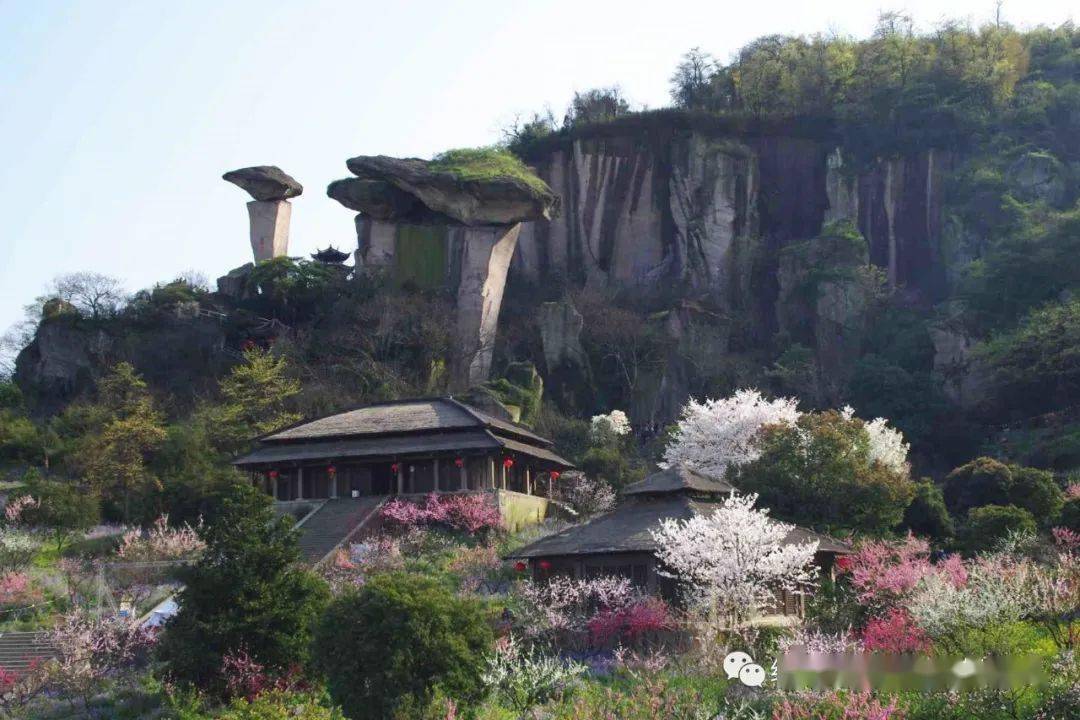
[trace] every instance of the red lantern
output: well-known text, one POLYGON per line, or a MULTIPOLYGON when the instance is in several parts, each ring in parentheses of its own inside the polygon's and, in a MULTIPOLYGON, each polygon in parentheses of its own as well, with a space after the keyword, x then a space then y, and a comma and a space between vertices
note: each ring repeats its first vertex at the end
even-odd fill
POLYGON ((506 457, 503 462, 503 467, 509 469, 514 465, 514 458, 506 457))
POLYGON ((391 469, 394 474, 398 473, 400 466, 398 463, 394 463, 391 465, 391 469))
POLYGON ((279 472, 276 470, 270 470, 268 473, 268 477, 272 480, 276 480, 279 476, 279 472))
POLYGON ((850 570, 852 565, 852 561, 850 557, 846 556, 839 556, 836 561, 836 566, 838 570, 842 572, 846 572, 850 570))
POLYGON ((460 469, 464 466, 464 462, 463 458, 458 457, 454 461, 455 466, 460 469))
POLYGON ((551 562, 546 560, 541 560, 538 564, 540 569, 544 571, 549 571, 552 567, 551 562))
POLYGON ((558 480, 561 475, 562 474, 558 471, 551 471, 549 474, 552 481, 554 481, 558 480))
POLYGON ((523 572, 527 569, 527 565, 524 561, 519 561, 515 563, 514 568, 517 572, 523 572))
POLYGON ((336 467, 333 465, 329 465, 327 468, 327 472, 330 477, 332 477, 336 475, 336 467))

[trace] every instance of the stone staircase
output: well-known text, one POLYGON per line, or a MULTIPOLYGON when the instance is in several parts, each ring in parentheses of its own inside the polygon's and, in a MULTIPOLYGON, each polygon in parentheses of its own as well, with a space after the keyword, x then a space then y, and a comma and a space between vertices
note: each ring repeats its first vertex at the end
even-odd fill
POLYGON ((55 648, 46 641, 46 632, 6 632, 0 633, 0 667, 19 676, 24 675, 29 669, 32 663, 36 661, 40 662, 54 657, 56 653, 55 648))
POLYGON ((348 539, 374 516, 379 507, 387 500, 387 496, 368 496, 359 498, 344 498, 327 500, 323 505, 306 518, 298 528, 300 534, 299 545, 303 558, 311 564, 316 564, 323 560, 328 554, 348 539))

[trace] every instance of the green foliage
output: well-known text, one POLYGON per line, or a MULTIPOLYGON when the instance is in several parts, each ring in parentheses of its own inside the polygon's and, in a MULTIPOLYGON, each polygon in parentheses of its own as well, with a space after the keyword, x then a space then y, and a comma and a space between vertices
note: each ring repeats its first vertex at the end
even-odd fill
POLYGON ((273 674, 281 674, 294 665, 303 663, 309 651, 312 625, 326 601, 327 591, 323 582, 297 564, 300 557, 290 519, 274 514, 267 496, 243 482, 227 487, 216 499, 216 513, 208 517, 201 536, 208 546, 196 564, 182 572, 183 590, 178 594, 179 614, 169 622, 159 645, 159 656, 165 663, 167 677, 180 684, 199 687, 217 693, 222 691, 221 665, 224 655, 243 651, 273 674))
POLYGON ((259 695, 255 700, 237 699, 232 701, 226 709, 213 716, 218 720, 343 720, 343 715, 336 708, 328 707, 323 699, 313 694, 295 693, 283 691, 270 691, 259 695))
POLYGON ((0 408, 0 463, 38 461, 43 455, 43 441, 39 428, 27 417, 20 412, 9 408, 0 408))
POLYGON ((214 443, 226 453, 237 452, 246 446, 254 437, 268 433, 299 420, 301 416, 288 410, 289 401, 300 392, 300 382, 289 377, 287 360, 282 356, 255 347, 244 351, 244 362, 234 367, 228 376, 222 379, 220 386, 222 400, 220 405, 211 409, 214 443))
POLYGON ((24 510, 24 522, 30 525, 47 528, 52 535, 59 551, 73 534, 87 530, 100 522, 100 501, 93 491, 70 482, 46 480, 35 470, 30 470, 24 478, 26 493, 38 501, 38 506, 24 510))
POLYGON ((327 679, 329 693, 351 719, 358 720, 381 720, 425 708, 440 688, 464 710, 476 705, 484 694, 481 678, 485 655, 494 637, 478 602, 453 595, 446 587, 429 578, 399 573, 377 575, 356 592, 346 594, 334 601, 323 617, 315 637, 315 663, 327 679))
POLYGON ((979 457, 951 471, 945 479, 944 496, 947 507, 955 516, 962 516, 971 508, 988 504, 1003 505, 1008 504, 1013 475, 1007 465, 990 457, 979 457))
POLYGON ((969 511, 959 534, 960 545, 968 552, 973 553, 991 549, 1013 534, 1034 534, 1036 530, 1035 519, 1028 510, 1011 505, 985 505, 969 511))
MULTIPOLYGON (((1014 330, 994 337, 981 352, 993 372, 998 402, 1002 407, 1018 408, 1031 412, 1047 411, 1073 405, 1080 401, 1080 364, 1075 349, 1080 343, 1080 299, 1048 306, 1031 314, 1014 330)), ((1080 226, 1076 235, 1080 238, 1080 226)))
POLYGON ((903 527, 921 536, 926 536, 939 541, 951 538, 955 532, 954 522, 948 512, 942 490, 929 479, 925 479, 915 484, 915 495, 911 503, 904 512, 903 527))
POLYGON ((287 257, 279 257, 258 262, 247 278, 248 299, 242 303, 245 308, 263 316, 276 318, 287 323, 314 316, 324 306, 330 303, 344 280, 335 268, 321 262, 295 259, 287 257))
POLYGON ((1058 524, 1063 527, 1067 528, 1076 532, 1080 532, 1080 498, 1074 497, 1066 500, 1062 507, 1058 524))
POLYGON ((731 480, 742 491, 759 493, 761 506, 770 508, 774 516, 784 520, 831 530, 849 529, 872 533, 884 533, 899 525, 915 493, 915 487, 906 474, 870 461, 868 436, 860 419, 845 419, 839 412, 805 413, 795 426, 774 426, 765 428, 760 442, 761 454, 758 459, 735 469, 731 480))
POLYGON ((1064 498, 1051 473, 1037 469, 1005 464, 988 457, 981 457, 953 470, 946 478, 944 494, 946 504, 954 515, 961 516, 973 508, 986 505, 1013 505, 1028 511, 1044 525, 1052 524, 1057 518, 1061 510, 1064 498))
POLYGON ((447 150, 435 156, 429 164, 429 169, 435 172, 445 172, 464 182, 482 182, 503 179, 513 180, 524 184, 536 192, 546 196, 551 194, 550 188, 518 158, 508 151, 494 147, 459 149, 447 150))

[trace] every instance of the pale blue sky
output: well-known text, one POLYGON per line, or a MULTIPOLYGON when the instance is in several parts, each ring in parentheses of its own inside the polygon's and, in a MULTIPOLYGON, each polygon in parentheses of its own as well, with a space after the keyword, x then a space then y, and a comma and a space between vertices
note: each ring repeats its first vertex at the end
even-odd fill
MULTIPOLYGON (((559 118, 574 90, 619 83, 630 100, 654 107, 667 103, 668 77, 683 51, 697 45, 724 59, 746 41, 765 33, 808 33, 831 30, 863 36, 869 32, 880 8, 908 10, 924 28, 946 16, 984 20, 994 13, 993 1, 817 2, 550 1, 386 2, 310 0, 243 2, 224 0, 55 2, 51 0, 0 0, 0 319, 0 331, 20 318, 22 308, 57 274, 87 269, 121 277, 130 291, 194 268, 212 279, 250 259, 244 192, 220 179, 223 171, 247 165, 276 164, 305 184, 305 194, 294 201, 291 254, 300 256, 329 243, 351 250, 355 242, 351 213, 324 196, 326 183, 347 174, 343 160, 357 154, 428 156, 444 148, 490 144, 510 117, 550 104, 559 118)), ((1058 24, 1070 18, 1073 3, 1031 0, 1005 3, 1005 18, 1019 25, 1058 24)))

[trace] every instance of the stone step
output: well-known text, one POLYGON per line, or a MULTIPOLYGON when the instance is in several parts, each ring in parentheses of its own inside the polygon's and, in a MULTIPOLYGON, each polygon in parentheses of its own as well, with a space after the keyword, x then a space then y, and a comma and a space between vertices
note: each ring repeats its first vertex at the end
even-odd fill
POLYGON ((344 498, 327 500, 323 505, 304 521, 300 528, 299 548, 306 561, 313 564, 318 563, 372 516, 386 499, 386 496, 368 496, 359 498, 344 498))

